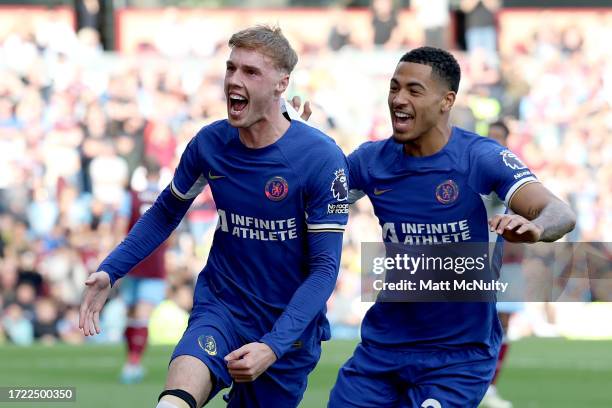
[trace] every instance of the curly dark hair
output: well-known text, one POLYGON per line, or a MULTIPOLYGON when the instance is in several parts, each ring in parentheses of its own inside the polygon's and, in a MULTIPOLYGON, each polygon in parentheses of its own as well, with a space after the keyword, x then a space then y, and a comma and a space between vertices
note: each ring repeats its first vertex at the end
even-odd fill
POLYGON ((460 66, 452 54, 444 50, 437 48, 425 46, 413 49, 402 56, 399 62, 408 62, 427 65, 432 67, 432 72, 438 79, 442 81, 454 92, 458 92, 458 90, 461 74, 460 66))

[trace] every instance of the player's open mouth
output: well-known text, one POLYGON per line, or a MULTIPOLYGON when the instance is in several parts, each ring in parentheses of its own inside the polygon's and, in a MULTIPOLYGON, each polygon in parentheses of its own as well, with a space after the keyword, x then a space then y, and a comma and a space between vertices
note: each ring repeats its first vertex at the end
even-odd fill
POLYGON ((409 126, 413 123, 414 119, 414 115, 409 113, 398 111, 393 111, 393 120, 395 127, 397 127, 404 128, 409 126))
POLYGON ((234 115, 239 115, 244 109, 248 104, 248 99, 241 95, 234 93, 229 93, 229 99, 230 113, 234 115))

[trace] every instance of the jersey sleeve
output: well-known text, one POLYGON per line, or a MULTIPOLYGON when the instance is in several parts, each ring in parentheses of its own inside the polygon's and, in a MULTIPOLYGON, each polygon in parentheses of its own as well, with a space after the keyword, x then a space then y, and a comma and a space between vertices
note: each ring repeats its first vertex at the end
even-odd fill
POLYGON ((190 141, 182 155, 178 166, 173 177, 171 184, 171 193, 181 200, 191 200, 201 193, 207 184, 206 173, 206 164, 203 162, 201 153, 199 155, 198 137, 203 137, 199 135, 190 141))
POLYGON ((343 232, 348 219, 349 204, 348 200, 349 188, 349 179, 348 168, 345 156, 339 148, 335 145, 328 148, 320 165, 312 166, 312 170, 307 174, 306 187, 306 218, 308 232, 343 232))
POLYGON ((98 269, 109 274, 111 285, 126 274, 140 262, 151 254, 157 247, 163 243, 177 226, 187 211, 193 200, 205 186, 206 182, 203 178, 197 146, 196 136, 188 145, 182 156, 171 184, 160 194, 152 207, 147 210, 130 231, 125 239, 104 259, 98 269))
POLYGON ((366 150, 371 143, 372 142, 366 142, 348 156, 347 160, 349 169, 350 188, 349 193, 349 201, 351 204, 365 196, 365 190, 367 182, 367 165, 365 161, 367 157, 366 150))
POLYGON ((345 156, 337 146, 325 143, 312 155, 322 161, 316 164, 311 160, 307 160, 308 168, 305 172, 306 219, 308 234, 308 259, 309 275, 296 291, 284 311, 275 323, 271 331, 262 337, 260 341, 267 344, 279 358, 285 354, 318 314, 324 310, 325 305, 335 286, 339 268, 342 244, 342 234, 348 219, 348 170, 345 156))
POLYGON ((513 194, 526 184, 538 181, 536 177, 517 155, 506 148, 491 140, 486 139, 482 142, 474 146, 471 152, 470 181, 472 185, 480 194, 487 195, 494 191, 503 201, 507 208, 508 207, 513 194))
POLYGON ((260 341, 268 345, 274 352, 279 359, 290 349, 292 344, 300 337, 306 328, 324 308, 327 301, 334 289, 339 270, 342 247, 342 234, 332 232, 308 233, 308 254, 310 274, 297 290, 281 315, 275 323, 271 331, 263 336, 260 341))

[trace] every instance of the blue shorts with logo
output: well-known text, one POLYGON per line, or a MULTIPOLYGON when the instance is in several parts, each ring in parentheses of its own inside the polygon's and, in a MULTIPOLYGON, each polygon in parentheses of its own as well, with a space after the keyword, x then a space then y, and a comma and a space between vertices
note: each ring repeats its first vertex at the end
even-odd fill
POLYGON ((223 396, 229 407, 247 407, 260 408, 279 407, 288 408, 297 407, 302 398, 306 388, 308 375, 314 368, 320 357, 321 347, 318 341, 312 346, 292 349, 279 359, 253 382, 233 384, 224 357, 228 354, 244 345, 258 340, 247 338, 238 332, 229 312, 222 306, 213 302, 199 305, 192 311, 186 331, 176 347, 171 359, 185 354, 198 358, 209 368, 213 382, 213 386, 209 400, 222 390, 231 386, 230 392, 223 396))
POLYGON ((422 351, 397 351, 360 343, 352 356, 339 371, 336 383, 331 392, 328 408, 476 408, 483 397, 492 379, 497 361, 497 353, 481 348, 474 347, 452 350, 422 351))

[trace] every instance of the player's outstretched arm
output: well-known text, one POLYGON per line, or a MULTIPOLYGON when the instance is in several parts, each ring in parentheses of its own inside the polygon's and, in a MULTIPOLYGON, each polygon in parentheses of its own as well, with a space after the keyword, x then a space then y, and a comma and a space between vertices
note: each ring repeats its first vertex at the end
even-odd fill
POLYGON ((112 285, 157 248, 161 243, 165 241, 183 217, 193 200, 181 200, 173 196, 168 186, 160 195, 155 203, 139 220, 126 237, 108 256, 100 265, 97 272, 93 273, 85 282, 86 287, 82 304, 80 310, 79 327, 86 336, 100 333, 99 314, 106 301, 112 285))
POLYGON ((153 206, 148 209, 135 225, 126 237, 99 266, 98 270, 107 272, 110 278, 111 286, 141 261, 151 254, 158 246, 166 240, 178 225, 193 201, 193 197, 187 200, 177 198, 172 191, 172 187, 168 186, 159 196, 153 206))
POLYGON ((540 183, 528 183, 521 188, 512 196, 509 205, 515 214, 505 214, 497 215, 489 220, 490 229, 503 236, 508 242, 536 242, 540 241, 549 242, 556 241, 575 228, 576 216, 569 206, 553 194, 540 183))
POLYGON ((111 286, 141 261, 153 252, 160 244, 164 242, 178 225, 195 198, 203 189, 207 182, 204 171, 204 166, 198 143, 198 136, 207 130, 206 126, 190 142, 182 155, 172 181, 160 194, 153 205, 141 217, 126 237, 101 264, 98 270, 107 272, 110 278, 111 286))
POLYGON ((106 301, 111 288, 110 277, 106 272, 101 271, 91 274, 85 282, 86 287, 83 300, 80 308, 79 321, 79 327, 83 332, 85 336, 99 334, 101 330, 99 320, 100 313, 106 301))
POLYGON ((93 335, 100 332, 99 315, 113 284, 154 251, 161 243, 165 241, 179 223, 189 208, 194 199, 202 190, 206 184, 206 180, 203 174, 202 163, 196 142, 197 135, 188 145, 182 156, 171 184, 162 191, 155 202, 138 221, 126 237, 107 257, 98 268, 98 272, 94 273, 87 279, 84 297, 80 310, 79 325, 85 335, 93 335))

